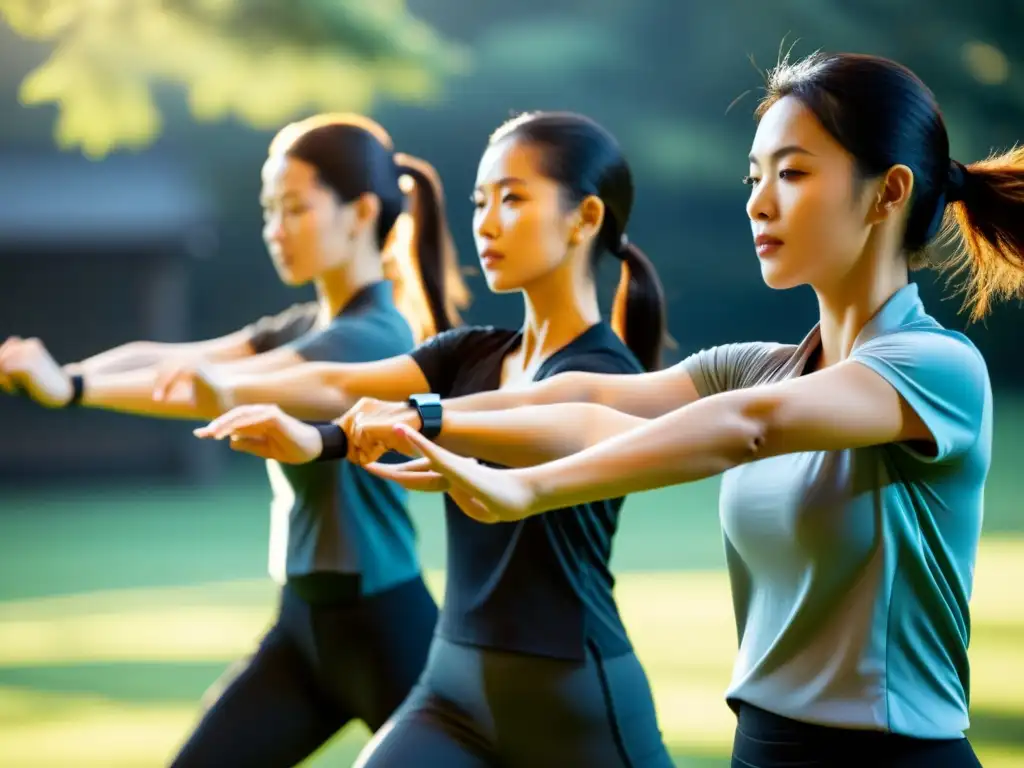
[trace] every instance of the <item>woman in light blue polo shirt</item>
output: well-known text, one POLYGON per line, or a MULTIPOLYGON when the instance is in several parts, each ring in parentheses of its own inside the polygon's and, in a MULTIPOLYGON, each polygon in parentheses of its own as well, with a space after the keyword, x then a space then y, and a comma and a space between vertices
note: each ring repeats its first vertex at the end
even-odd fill
POLYGON ((520 392, 489 393, 444 402, 439 442, 473 456, 473 441, 533 446, 541 465, 502 472, 461 457, 421 437, 413 413, 364 403, 364 418, 346 418, 364 456, 409 440, 426 458, 414 467, 370 467, 415 489, 447 490, 469 516, 492 522, 521 519, 547 510, 723 474, 720 506, 740 647, 727 700, 738 716, 733 766, 975 766, 979 764, 963 732, 968 728, 970 599, 991 450, 992 398, 986 363, 966 336, 946 329, 925 312, 908 269, 929 263, 925 250, 946 223, 965 245, 946 266, 964 275, 974 318, 982 316, 994 299, 1020 295, 1024 286, 1024 148, 966 166, 950 159, 946 129, 932 93, 911 72, 893 62, 868 56, 818 54, 795 64, 784 63, 772 74, 750 156, 748 213, 764 280, 776 290, 810 284, 819 299, 820 322, 798 346, 751 342, 704 350, 666 371, 627 377, 567 373, 520 392))

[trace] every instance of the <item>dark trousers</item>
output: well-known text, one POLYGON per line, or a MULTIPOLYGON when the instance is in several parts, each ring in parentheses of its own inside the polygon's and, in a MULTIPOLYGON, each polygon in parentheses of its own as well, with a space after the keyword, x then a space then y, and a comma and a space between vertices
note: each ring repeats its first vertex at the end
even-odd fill
POLYGON ((913 738, 885 732, 842 729, 795 721, 743 703, 740 707, 739 719, 734 741, 732 768, 980 768, 980 764, 967 739, 934 740, 913 738))
POLYGON ((361 768, 408 768, 416 766, 446 768, 481 768, 499 765, 503 768, 669 768, 673 765, 661 738, 647 677, 633 653, 604 660, 591 647, 585 661, 566 661, 459 645, 436 638, 423 677, 406 702, 366 748, 355 765, 361 768))
POLYGON ((382 593, 330 605, 312 605, 286 586, 283 591, 279 618, 263 639, 255 654, 229 671, 221 694, 206 712, 172 764, 173 768, 290 768, 309 756, 350 720, 360 719, 374 731, 384 724, 414 686, 424 667, 437 618, 437 606, 419 577, 382 593))

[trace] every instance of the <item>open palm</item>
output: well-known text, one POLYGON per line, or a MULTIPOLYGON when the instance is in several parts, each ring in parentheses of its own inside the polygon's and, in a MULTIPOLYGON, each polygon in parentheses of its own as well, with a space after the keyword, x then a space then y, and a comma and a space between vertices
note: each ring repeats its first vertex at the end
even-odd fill
POLYGON ((457 455, 437 445, 406 425, 394 427, 423 458, 404 464, 369 464, 366 469, 381 477, 392 480, 411 490, 434 492, 447 492, 465 514, 478 521, 488 523, 516 521, 540 512, 537 495, 528 478, 528 470, 498 470, 483 465, 472 459, 457 455))

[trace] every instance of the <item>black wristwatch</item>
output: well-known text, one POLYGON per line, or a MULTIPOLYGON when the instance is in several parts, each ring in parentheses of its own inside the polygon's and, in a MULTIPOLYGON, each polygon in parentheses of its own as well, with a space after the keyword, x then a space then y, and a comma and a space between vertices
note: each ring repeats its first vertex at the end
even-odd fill
POLYGON ((442 425, 442 406, 440 396, 435 393, 411 395, 407 403, 417 411, 421 419, 422 425, 420 431, 426 438, 433 439, 441 433, 442 425))

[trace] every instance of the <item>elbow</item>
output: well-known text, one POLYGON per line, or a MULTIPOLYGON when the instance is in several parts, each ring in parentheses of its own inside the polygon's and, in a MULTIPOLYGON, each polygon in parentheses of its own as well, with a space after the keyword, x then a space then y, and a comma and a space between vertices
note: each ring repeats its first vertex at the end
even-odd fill
POLYGON ((727 420, 731 458, 736 465, 771 456, 772 435, 779 431, 773 426, 777 423, 778 405, 774 400, 757 397, 739 399, 739 407, 732 410, 727 420))

